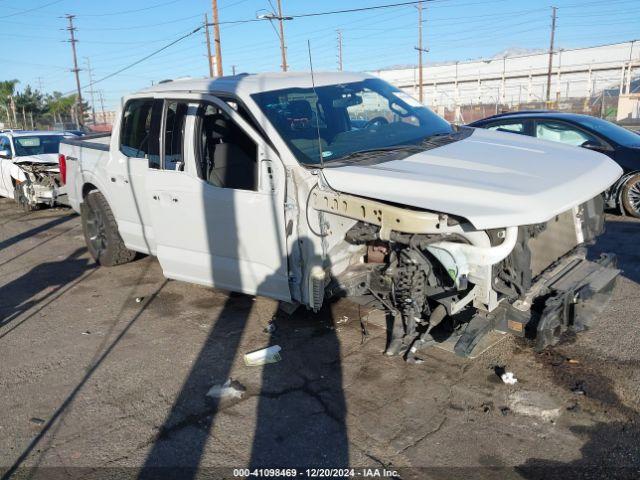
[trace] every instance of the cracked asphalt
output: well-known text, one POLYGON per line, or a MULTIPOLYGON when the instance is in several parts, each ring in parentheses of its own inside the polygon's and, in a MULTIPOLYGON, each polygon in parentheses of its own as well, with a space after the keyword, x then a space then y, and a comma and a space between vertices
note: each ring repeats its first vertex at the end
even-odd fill
POLYGON ((640 222, 610 214, 607 232, 592 250, 618 253, 623 271, 612 300, 590 331, 539 355, 509 336, 474 360, 461 359, 437 348, 426 351, 423 364, 411 365, 383 356, 385 331, 371 324, 367 339, 362 336, 359 307, 341 300, 316 315, 300 310, 290 317, 277 313, 277 302, 166 280, 155 258, 141 256, 129 264, 113 268, 96 268, 85 249, 78 217, 63 208, 23 214, 12 202, 0 198, 0 403, 0 471, 20 478, 119 477, 157 478, 167 471, 170 478, 233 478, 232 467, 362 467, 396 469, 399 478, 570 478, 638 478, 640 474, 640 355, 640 249, 640 222), (510 398, 514 392, 539 392, 559 412, 554 421, 514 412, 510 398), (242 354, 277 343, 283 360, 263 367, 245 367, 242 354), (233 378, 245 388, 241 399, 216 400, 206 396, 210 387, 233 378), (492 368, 502 365, 519 379, 513 387, 503 384, 492 368), (268 334, 264 329, 275 314, 276 331, 268 334))

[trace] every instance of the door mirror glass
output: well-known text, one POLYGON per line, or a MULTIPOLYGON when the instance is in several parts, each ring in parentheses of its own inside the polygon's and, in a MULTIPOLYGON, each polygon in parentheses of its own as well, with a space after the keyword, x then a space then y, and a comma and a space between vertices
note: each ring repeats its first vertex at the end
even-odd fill
POLYGON ((11 158, 11 152, 8 150, 0 150, 0 158, 9 159, 11 158))

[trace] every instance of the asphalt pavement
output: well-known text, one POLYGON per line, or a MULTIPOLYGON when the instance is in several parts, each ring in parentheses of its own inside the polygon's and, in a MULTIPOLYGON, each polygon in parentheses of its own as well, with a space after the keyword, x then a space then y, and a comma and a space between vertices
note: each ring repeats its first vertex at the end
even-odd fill
POLYGON ((606 233, 592 249, 593 256, 604 250, 618 254, 623 270, 611 302, 589 331, 542 353, 535 353, 525 344, 509 336, 474 360, 462 359, 437 348, 426 351, 423 364, 409 365, 399 359, 382 356, 386 332, 370 324, 368 337, 363 337, 358 306, 342 300, 315 314, 301 309, 291 316, 278 313, 276 301, 166 280, 155 258, 141 256, 131 263, 113 268, 96 267, 86 251, 78 216, 61 207, 24 214, 10 200, 0 199, 0 404, 0 470, 24 478, 159 478, 239 478, 243 468, 354 467, 353 475, 366 478, 364 468, 396 473, 396 478, 567 478, 573 474, 593 478, 638 478, 640 474, 640 330, 640 222, 609 214, 606 233), (264 366, 245 366, 243 354, 271 345, 281 346, 281 361, 264 366), (225 399, 207 397, 210 388, 228 381, 233 388, 225 399), (507 386, 495 375, 495 366, 513 372, 519 382, 507 386))

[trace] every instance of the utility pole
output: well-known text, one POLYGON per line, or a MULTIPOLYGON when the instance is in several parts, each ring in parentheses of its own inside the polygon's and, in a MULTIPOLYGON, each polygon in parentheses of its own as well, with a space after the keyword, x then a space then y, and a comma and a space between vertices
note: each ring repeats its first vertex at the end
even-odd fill
POLYGON ((286 54, 286 49, 284 33, 284 25, 283 20, 281 0, 277 0, 279 26, 280 47, 281 49, 282 64, 281 66, 283 72, 286 72, 288 68, 286 54))
POLYGON ((213 60, 211 52, 211 48, 209 28, 208 19, 206 12, 204 16, 205 35, 206 39, 207 55, 209 70, 209 76, 212 78, 214 75, 213 60))
POLYGON ((418 77, 419 87, 419 102, 422 103, 423 101, 423 46, 422 42, 423 38, 422 24, 423 10, 422 3, 419 3, 417 7, 418 7, 418 43, 419 65, 419 73, 418 77))
POLYGON ((15 101, 13 95, 10 95, 9 97, 11 109, 12 110, 13 118, 14 128, 18 128, 18 124, 17 117, 15 101))
POLYGON ((92 71, 89 57, 84 57, 88 74, 89 82, 89 87, 92 88, 88 91, 91 99, 92 119, 94 126, 96 123, 95 100, 94 93, 95 95, 95 91, 93 88, 93 82, 92 71))
POLYGON ((236 69, 237 65, 232 65, 232 73, 235 77, 236 73, 236 69))
POLYGON ((212 0, 213 19, 214 37, 215 52, 216 66, 216 73, 218 77, 223 76, 222 56, 221 47, 220 32, 218 12, 218 7, 217 0, 212 0))
POLYGON ((102 123, 106 123, 106 117, 104 105, 103 91, 99 89, 98 93, 101 106, 102 118, 102 123))
POLYGON ((343 71, 343 58, 342 51, 343 53, 342 44, 343 46, 342 32, 339 28, 337 31, 337 35, 338 57, 338 71, 343 71))
POLYGON ((43 90, 43 77, 39 76, 37 78, 38 88, 41 93, 43 90))
POLYGON ((74 15, 67 14, 66 17, 69 24, 67 29, 70 33, 70 38, 69 42, 71 43, 73 56, 73 61, 74 67, 72 71, 75 75, 77 90, 77 114, 78 118, 77 122, 81 127, 83 124, 82 95, 81 90, 79 74, 80 70, 77 63, 76 44, 75 33, 76 29, 73 25, 73 21, 74 15))
POLYGON ((550 101, 551 78, 552 72, 552 65, 553 59, 554 43, 556 24, 556 19, 557 7, 552 7, 552 23, 551 28, 550 43, 548 63, 547 82, 546 99, 547 105, 550 101))

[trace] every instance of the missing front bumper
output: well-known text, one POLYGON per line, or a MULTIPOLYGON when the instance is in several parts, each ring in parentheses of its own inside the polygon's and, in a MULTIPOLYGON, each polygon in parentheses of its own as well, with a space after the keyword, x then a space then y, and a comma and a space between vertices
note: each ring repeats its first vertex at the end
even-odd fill
POLYGON ((603 254, 597 261, 590 261, 583 258, 571 258, 562 268, 555 270, 552 276, 545 278, 539 296, 533 299, 531 307, 528 311, 523 311, 509 304, 501 305, 494 314, 495 329, 531 339, 534 343, 536 350, 541 350, 550 345, 554 345, 567 333, 576 333, 589 328, 595 317, 601 313, 609 302, 617 278, 620 272, 616 267, 616 257, 611 254, 603 254))

